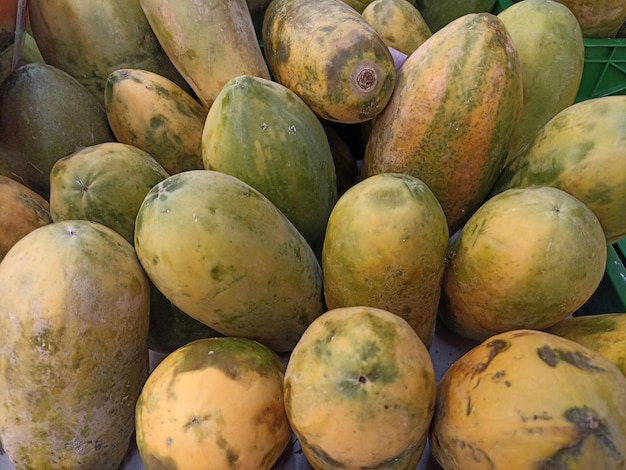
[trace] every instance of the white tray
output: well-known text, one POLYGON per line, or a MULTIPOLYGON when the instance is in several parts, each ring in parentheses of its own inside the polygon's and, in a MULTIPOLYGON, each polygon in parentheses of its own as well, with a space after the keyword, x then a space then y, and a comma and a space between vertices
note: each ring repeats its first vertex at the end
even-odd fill
MULTIPOLYGON (((430 352, 434 365, 437 383, 441 379, 442 375, 454 361, 478 343, 471 341, 465 340, 451 333, 438 323, 430 352)), ((273 470, 312 470, 303 455, 295 438, 293 444, 285 452, 273 470)), ((130 448, 126 457, 119 470, 145 470, 134 443, 130 448)), ((416 470, 442 470, 441 466, 434 460, 427 445, 427 447, 416 470)), ((16 470, 5 453, 0 456, 0 470, 16 470)), ((164 356, 157 353, 151 352, 151 368, 155 367, 164 356)))

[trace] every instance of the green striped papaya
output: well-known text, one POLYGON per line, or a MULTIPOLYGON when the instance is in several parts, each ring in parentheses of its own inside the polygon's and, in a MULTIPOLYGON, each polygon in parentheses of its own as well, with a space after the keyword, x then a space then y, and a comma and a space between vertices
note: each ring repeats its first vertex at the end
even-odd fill
POLYGON ((447 221, 440 205, 430 189, 419 179, 405 174, 380 174, 358 182, 341 197, 331 212, 322 251, 322 262, 325 300, 328 309, 364 305, 389 311, 400 316, 412 326, 425 345, 430 346, 434 334, 449 237, 447 221))
POLYGON ((257 190, 233 176, 212 170, 191 170, 170 176, 153 187, 147 195, 138 212, 135 227, 135 248, 140 261, 151 280, 162 293, 182 311, 225 335, 254 339, 279 352, 291 350, 308 324, 324 311, 321 268, 312 249, 294 226, 280 210, 257 190))
POLYGON ((292 435, 283 403, 283 383, 285 367, 279 356, 255 341, 243 338, 224 337, 195 340, 175 350, 159 363, 146 382, 136 405, 136 427, 137 445, 142 462, 146 470, 173 469, 200 470, 209 468, 213 470, 270 470, 287 446, 292 435))
POLYGON ((286 369, 284 381, 284 400, 287 417, 307 459, 316 470, 356 469, 385 469, 414 470, 424 452, 428 430, 434 410, 436 387, 433 363, 427 349, 410 325, 396 314, 372 307, 357 306, 332 309, 317 318, 305 331, 292 352, 286 369))
POLYGON ((444 374, 438 385, 435 411, 429 436, 432 454, 440 465, 447 470, 521 469, 593 469, 614 470, 626 468, 626 378, 614 364, 594 351, 573 341, 537 330, 513 330, 489 338, 457 359, 444 374))
POLYGON ((396 74, 392 55, 382 39, 355 9, 340 0, 273 0, 266 10, 263 26, 264 51, 269 68, 275 80, 295 92, 323 119, 346 123, 356 123, 370 120, 380 113, 387 103, 393 90, 396 74))
POLYGON ((208 113, 202 134, 202 156, 204 168, 230 174, 245 182, 259 191, 281 210, 313 247, 321 246, 330 212, 337 199, 336 175, 333 158, 326 133, 318 118, 298 95, 279 83, 254 76, 244 75, 229 80, 220 91, 208 113))
POLYGON ((507 161, 512 160, 522 147, 528 144, 545 123, 555 115, 575 102, 582 77, 584 62, 584 48, 582 31, 576 18, 568 8, 558 2, 550 0, 528 0, 515 3, 497 15, 504 23, 516 46, 522 67, 523 99, 522 112, 508 151, 507 161))
POLYGON ((237 76, 246 74, 268 79, 270 75, 257 38, 251 14, 246 0, 205 0, 201 2, 189 0, 138 0, 154 32, 172 61, 193 90, 202 104, 208 109, 221 89, 227 81, 237 76))
POLYGON ((0 264, 0 326, 4 333, 0 339, 0 400, 4 406, 0 418, 0 440, 15 469, 94 470, 118 470, 134 437, 134 406, 149 372, 148 332, 149 326, 149 293, 148 280, 131 245, 118 233, 100 224, 82 220, 51 223, 33 230, 14 245, 0 264))
POLYGON ((143 150, 152 156, 170 175, 188 170, 202 169, 201 138, 207 111, 195 98, 175 83, 165 77, 150 71, 137 69, 118 69, 108 76, 105 87, 105 108, 110 126, 117 140, 122 143, 130 144, 143 150))
POLYGON ((160 44, 139 4, 139 0, 110 0, 103 2, 96 0, 29 0, 29 16, 31 29, 45 62, 66 72, 78 80, 103 105, 105 84, 109 74, 118 68, 138 68, 152 71, 168 78, 189 91, 189 87, 160 44))
POLYGON ((406 59, 399 71, 394 92, 387 106, 374 120, 367 142, 362 173, 364 178, 381 173, 405 173, 419 178, 431 189, 441 204, 447 219, 450 233, 454 234, 486 198, 500 171, 514 130, 519 119, 522 103, 522 78, 520 61, 511 37, 500 19, 490 13, 466 14, 434 34, 406 59))
POLYGON ((582 101, 569 106, 557 114, 541 128, 533 139, 502 171, 491 193, 496 194, 510 188, 537 185, 552 186, 566 191, 587 205, 597 216, 604 230, 607 245, 626 237, 626 149, 626 96, 614 95, 582 101))

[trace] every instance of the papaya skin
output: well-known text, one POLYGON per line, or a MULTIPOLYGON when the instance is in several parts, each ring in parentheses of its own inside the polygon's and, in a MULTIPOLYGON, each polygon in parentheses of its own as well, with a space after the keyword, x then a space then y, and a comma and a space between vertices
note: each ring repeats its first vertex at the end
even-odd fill
POLYGON ((382 173, 405 173, 419 178, 429 186, 441 204, 447 219, 450 233, 454 234, 486 198, 497 177, 505 158, 509 142, 521 111, 522 95, 521 69, 518 56, 511 38, 501 20, 489 13, 464 15, 432 36, 407 58, 399 71, 394 92, 387 106, 375 119, 366 146, 362 174, 363 178, 382 173))
POLYGON ((270 470, 291 439, 291 431, 283 404, 283 382, 285 366, 279 357, 270 350, 255 341, 241 338, 208 338, 188 343, 170 354, 158 365, 146 382, 136 406, 137 445, 146 470, 156 470, 164 468, 183 468, 187 470, 205 470, 209 461, 211 469, 220 470, 246 469, 270 470))
POLYGON ((274 79, 296 93, 323 119, 345 123, 358 123, 372 119, 384 108, 392 93, 396 76, 394 63, 390 52, 380 37, 358 12, 340 0, 324 0, 313 2, 306 0, 277 0, 270 3, 265 14, 263 26, 263 37, 266 60, 274 79))
POLYGON ((286 369, 284 387, 286 412, 294 432, 298 438, 305 456, 314 468, 319 470, 344 469, 382 469, 415 470, 425 447, 427 430, 432 417, 436 388, 433 366, 427 349, 407 322, 391 312, 371 307, 357 306, 329 310, 315 320, 302 336, 292 353, 286 369))
POLYGON ((624 340, 626 329, 626 312, 606 313, 594 315, 585 315, 569 317, 546 329, 546 332, 572 340, 599 353, 613 363, 626 375, 626 347, 624 340))
POLYGON ((626 378, 614 364, 594 351, 572 341, 537 330, 513 330, 489 338, 458 359, 445 373, 438 385, 436 408, 430 432, 430 442, 433 455, 443 468, 451 470, 558 468, 567 469, 623 469, 626 465, 626 411, 623 405, 626 399, 626 378))
POLYGON ((0 206, 2 210, 0 214, 0 262, 14 244, 24 236, 37 228, 52 222, 48 200, 44 199, 38 194, 13 179, 0 175, 0 206))

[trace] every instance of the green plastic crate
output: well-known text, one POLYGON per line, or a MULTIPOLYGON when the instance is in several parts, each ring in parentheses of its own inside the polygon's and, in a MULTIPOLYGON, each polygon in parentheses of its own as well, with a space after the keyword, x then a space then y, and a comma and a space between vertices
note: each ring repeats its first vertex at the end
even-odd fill
MULTIPOLYGON (((584 38, 584 64, 581 82, 576 98, 576 102, 609 95, 626 95, 626 38, 602 39, 584 38)), ((511 0, 497 0, 492 13, 497 14, 510 6, 515 2, 511 0)))

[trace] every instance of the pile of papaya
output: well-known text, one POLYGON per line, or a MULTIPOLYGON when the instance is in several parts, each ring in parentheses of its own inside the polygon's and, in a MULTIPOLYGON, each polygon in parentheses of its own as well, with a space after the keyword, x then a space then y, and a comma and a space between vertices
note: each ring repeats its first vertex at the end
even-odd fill
POLYGON ((0 444, 13 470, 126 470, 134 455, 143 469, 285 469, 295 453, 311 469, 561 469, 626 469, 626 311, 578 314, 597 290, 605 273, 608 247, 626 237, 626 95, 611 95, 576 101, 584 64, 584 38, 616 38, 626 21, 624 1, 520 0, 498 11, 496 1, 406 0, 7 0, 0 5, 0 444), (438 377, 433 342, 440 330, 469 344, 467 350, 438 377))

